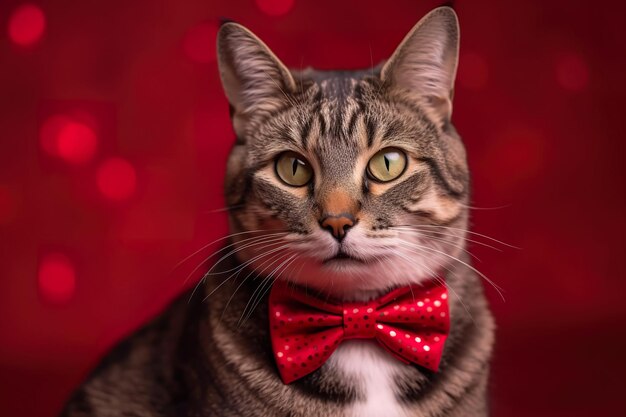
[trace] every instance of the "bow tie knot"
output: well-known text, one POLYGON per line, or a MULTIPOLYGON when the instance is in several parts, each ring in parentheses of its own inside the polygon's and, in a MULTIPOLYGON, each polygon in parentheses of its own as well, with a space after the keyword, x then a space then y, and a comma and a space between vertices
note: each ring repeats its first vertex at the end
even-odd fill
POLYGON ((366 302, 336 302, 324 300, 310 295, 281 281, 273 285, 269 300, 270 335, 275 358, 281 378, 285 383, 289 383, 310 373, 322 366, 341 342, 348 339, 373 339, 393 356, 405 363, 413 363, 434 371, 438 369, 445 341, 449 331, 448 293, 445 285, 437 281, 430 281, 419 286, 414 285, 396 289, 377 299, 366 302))
POLYGON ((376 308, 369 303, 343 303, 343 317, 344 339, 363 339, 374 338, 376 334, 376 308))

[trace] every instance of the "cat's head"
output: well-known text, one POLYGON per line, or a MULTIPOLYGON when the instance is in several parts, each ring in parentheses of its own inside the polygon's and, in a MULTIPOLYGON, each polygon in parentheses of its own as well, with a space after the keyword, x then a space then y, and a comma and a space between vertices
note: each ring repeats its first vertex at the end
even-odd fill
POLYGON ((458 59, 459 31, 456 15, 452 9, 443 6, 429 13, 412 29, 386 63, 361 71, 288 70, 265 44, 246 28, 234 23, 224 23, 218 34, 218 61, 223 86, 231 106, 232 120, 237 139, 229 158, 226 179, 226 194, 235 249, 240 260, 268 279, 282 279, 344 296, 361 292, 379 291, 422 280, 442 272, 464 248, 469 188, 469 174, 463 145, 451 122, 453 87, 458 59))

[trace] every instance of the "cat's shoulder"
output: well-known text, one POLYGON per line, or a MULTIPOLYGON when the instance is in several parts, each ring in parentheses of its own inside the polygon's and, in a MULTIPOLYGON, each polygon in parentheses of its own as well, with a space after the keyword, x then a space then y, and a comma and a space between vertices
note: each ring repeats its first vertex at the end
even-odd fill
POLYGON ((160 414, 159 410, 169 409, 174 402, 179 382, 176 375, 181 346, 181 339, 199 318, 196 312, 198 301, 189 302, 189 292, 180 295, 165 307, 160 313, 113 346, 102 358, 84 381, 74 392, 61 414, 62 417, 94 416, 118 416, 122 410, 118 407, 123 405, 124 411, 142 413, 148 412, 155 416, 172 414, 160 414), (138 409, 129 411, 128 407, 138 409))

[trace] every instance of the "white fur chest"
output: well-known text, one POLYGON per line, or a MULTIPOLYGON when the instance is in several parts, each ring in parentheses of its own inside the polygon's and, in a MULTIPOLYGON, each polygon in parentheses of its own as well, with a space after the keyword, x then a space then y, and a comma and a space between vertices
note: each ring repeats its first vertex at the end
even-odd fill
POLYGON ((401 404, 396 399, 394 393, 395 386, 394 379, 396 372, 403 364, 392 356, 382 348, 374 343, 361 340, 348 340, 340 344, 329 360, 333 364, 349 375, 353 376, 361 386, 361 390, 365 393, 365 400, 357 402, 347 414, 348 416, 361 417, 403 417, 407 415, 401 404))

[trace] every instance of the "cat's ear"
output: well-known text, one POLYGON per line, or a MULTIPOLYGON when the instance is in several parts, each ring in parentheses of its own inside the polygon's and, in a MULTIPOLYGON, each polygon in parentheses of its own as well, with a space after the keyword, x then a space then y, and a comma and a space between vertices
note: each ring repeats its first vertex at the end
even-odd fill
POLYGON ((432 11, 422 18, 407 35, 381 70, 381 78, 394 92, 417 102, 440 127, 445 125, 450 119, 452 111, 452 98, 458 60, 459 38, 459 27, 456 13, 450 7, 441 7, 432 11))
POLYGON ((236 114, 246 117, 255 112, 271 111, 286 101, 285 95, 295 90, 295 83, 289 71, 263 42, 259 38, 246 28, 234 22, 229 22, 222 25, 217 35, 217 53, 219 70, 224 91, 236 114))

